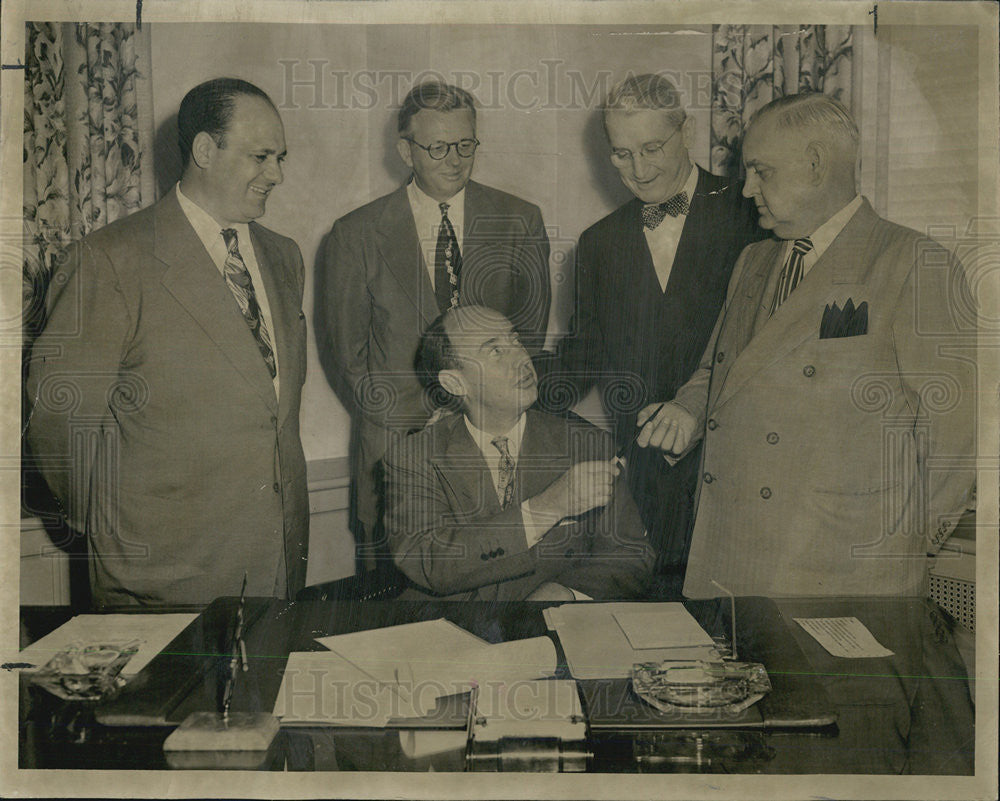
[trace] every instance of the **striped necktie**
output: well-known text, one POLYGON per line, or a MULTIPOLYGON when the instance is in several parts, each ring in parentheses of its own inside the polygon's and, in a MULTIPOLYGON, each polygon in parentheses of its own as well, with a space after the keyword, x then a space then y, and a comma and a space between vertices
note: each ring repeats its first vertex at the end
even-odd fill
POLYGON ((770 314, 773 315, 778 308, 785 302, 802 278, 803 274, 803 263, 805 254, 812 250, 813 246, 812 241, 806 237, 794 240, 791 252, 781 274, 772 305, 770 314))
POLYGON ((222 229, 222 235, 228 251, 224 264, 224 274, 227 284, 236 300, 242 315, 254 338, 273 380, 276 375, 276 365, 271 337, 257 301, 251 277, 238 248, 237 231, 231 228, 222 229))

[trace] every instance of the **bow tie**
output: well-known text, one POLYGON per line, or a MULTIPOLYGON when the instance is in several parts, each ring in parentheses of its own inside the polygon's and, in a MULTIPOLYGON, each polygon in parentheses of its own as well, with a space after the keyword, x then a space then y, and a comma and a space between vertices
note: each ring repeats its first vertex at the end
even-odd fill
POLYGON ((675 218, 681 214, 687 215, 689 208, 689 201, 686 192, 682 191, 662 203, 644 205, 641 211, 642 221, 645 228, 653 230, 661 223, 667 214, 675 218))

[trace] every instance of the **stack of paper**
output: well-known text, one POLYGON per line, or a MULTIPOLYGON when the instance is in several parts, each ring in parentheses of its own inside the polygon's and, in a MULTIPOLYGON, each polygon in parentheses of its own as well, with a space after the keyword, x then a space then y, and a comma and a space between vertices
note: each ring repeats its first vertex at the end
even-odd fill
POLYGON ((491 645, 443 619, 317 639, 330 651, 290 654, 273 712, 286 724, 319 725, 385 726, 392 719, 418 718, 428 715, 441 697, 467 691, 473 687, 497 686, 554 675, 556 664, 555 648, 547 636, 491 645))
POLYGON ((571 674, 577 679, 626 678, 630 676, 633 664, 640 662, 707 659, 714 655, 713 640, 699 625, 681 603, 598 603, 570 604, 545 609, 543 613, 549 629, 556 631, 565 653, 571 674))

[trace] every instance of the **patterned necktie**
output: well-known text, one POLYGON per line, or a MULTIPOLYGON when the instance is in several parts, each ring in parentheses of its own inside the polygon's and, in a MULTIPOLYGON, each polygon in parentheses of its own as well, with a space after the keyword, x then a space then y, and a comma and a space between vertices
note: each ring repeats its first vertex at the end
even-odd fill
POLYGON ((497 494, 500 501, 501 509, 505 509, 510 505, 514 491, 514 476, 515 464, 509 450, 507 437, 499 436, 492 440, 492 444, 496 447, 500 454, 498 477, 497 494))
POLYGON ((770 314, 773 315, 780 305, 785 302, 802 278, 804 255, 813 249, 812 241, 806 237, 794 240, 791 252, 782 272, 772 305, 770 314))
POLYGON ((442 216, 437 239, 435 257, 435 294, 439 310, 443 312, 449 308, 457 306, 459 302, 459 279, 462 266, 462 259, 454 229, 447 215, 449 204, 442 202, 439 206, 442 216))
POLYGON ((228 251, 224 266, 224 275, 227 283, 236 300, 243 317, 255 339, 272 379, 276 377, 276 366, 271 337, 257 301, 250 274, 239 251, 236 229, 228 228, 221 231, 228 251))
POLYGON ((643 225, 647 229, 652 230, 659 226, 667 214, 674 217, 682 214, 686 215, 689 210, 689 200, 686 192, 682 191, 662 203, 644 205, 641 212, 643 225))

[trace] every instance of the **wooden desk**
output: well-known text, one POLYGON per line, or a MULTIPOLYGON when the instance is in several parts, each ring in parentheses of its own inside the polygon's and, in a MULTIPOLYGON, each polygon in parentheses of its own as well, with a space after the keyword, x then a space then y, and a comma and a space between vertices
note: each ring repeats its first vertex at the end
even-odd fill
MULTIPOLYGON (((766 599, 739 599, 738 618, 768 620, 768 626, 784 627, 781 636, 797 645, 801 665, 786 665, 772 677, 777 687, 786 678, 802 690, 826 694, 838 717, 837 725, 813 730, 763 728, 716 731, 604 731, 591 733, 592 772, 704 771, 793 774, 832 773, 885 774, 904 773, 973 774, 973 713, 964 667, 942 616, 927 599, 792 599, 773 602, 766 599), (879 659, 847 660, 830 656, 792 620, 793 616, 857 616, 894 655, 879 659), (708 758, 698 762, 680 758, 696 750, 708 758)), ((213 671, 204 669, 227 652, 226 637, 236 599, 219 599, 132 682, 118 701, 95 711, 62 704, 22 682, 19 763, 22 768, 167 768, 161 743, 190 711, 211 708, 218 685, 213 671)), ((374 601, 314 601, 291 604, 270 599, 248 599, 250 671, 242 676, 233 700, 234 711, 271 711, 288 652, 319 649, 314 637, 444 617, 491 643, 548 634, 541 612, 547 604, 374 601)), ((463 755, 458 751, 420 758, 406 757, 395 729, 284 729, 263 768, 313 770, 464 770, 463 755)), ((725 605, 710 601, 687 604, 704 625, 726 627, 725 605)), ((24 629, 38 635, 42 614, 27 608, 22 612, 24 629)))

